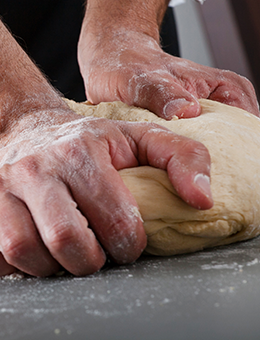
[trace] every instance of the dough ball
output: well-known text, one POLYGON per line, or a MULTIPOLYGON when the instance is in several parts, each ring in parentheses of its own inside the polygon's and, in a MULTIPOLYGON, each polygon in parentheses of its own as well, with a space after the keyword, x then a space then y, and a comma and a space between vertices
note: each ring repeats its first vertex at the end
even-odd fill
POLYGON ((144 226, 148 239, 146 253, 166 256, 197 251, 204 248, 227 244, 252 238, 260 234, 260 119, 240 109, 207 100, 200 100, 202 108, 202 113, 199 117, 188 119, 174 119, 170 121, 166 121, 146 110, 130 107, 120 102, 108 103, 102 103, 96 106, 87 103, 79 104, 71 101, 67 102, 75 112, 88 116, 102 117, 110 119, 132 121, 148 121, 157 123, 179 134, 201 142, 207 147, 210 153, 212 162, 211 175, 211 185, 214 202, 213 208, 202 211, 194 209, 179 198, 169 180, 165 171, 147 166, 127 169, 119 171, 124 182, 131 191, 137 202, 144 222, 144 226))

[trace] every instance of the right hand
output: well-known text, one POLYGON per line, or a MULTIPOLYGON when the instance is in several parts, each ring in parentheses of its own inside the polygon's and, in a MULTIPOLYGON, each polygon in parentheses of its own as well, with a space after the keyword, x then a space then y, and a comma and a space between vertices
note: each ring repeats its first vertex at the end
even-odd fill
POLYGON ((45 276, 53 274, 62 267, 76 275, 85 275, 93 273, 103 267, 107 256, 120 264, 131 263, 139 257, 146 245, 146 237, 136 202, 116 170, 141 165, 148 165, 167 170, 170 180, 182 199, 195 208, 200 209, 212 208, 213 202, 209 186, 210 167, 210 157, 206 148, 200 143, 175 134, 164 128, 153 124, 110 121, 105 119, 83 118, 64 108, 60 110, 40 112, 35 111, 22 117, 13 127, 2 135, 0 154, 0 276, 19 270, 34 276, 45 276))
POLYGON ((191 61, 171 56, 163 51, 156 40, 146 34, 130 30, 110 27, 101 34, 92 35, 86 23, 82 28, 78 48, 79 65, 84 82, 88 100, 95 104, 102 102, 119 101, 149 110, 161 117, 168 120, 176 115, 180 118, 189 118, 198 116, 201 112, 201 108, 198 99, 202 98, 216 101, 240 108, 259 116, 259 109, 255 92, 251 83, 245 78, 238 75, 233 72, 212 68, 197 64, 191 61))

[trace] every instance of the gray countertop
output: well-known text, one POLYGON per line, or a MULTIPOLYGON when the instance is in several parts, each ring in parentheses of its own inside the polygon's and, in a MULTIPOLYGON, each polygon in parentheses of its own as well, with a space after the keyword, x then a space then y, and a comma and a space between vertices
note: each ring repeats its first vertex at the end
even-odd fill
POLYGON ((67 276, 43 279, 35 278, 12 279, 8 277, 1 280, 0 309, 0 338, 7 340, 16 339, 37 340, 46 339, 131 340, 173 340, 198 340, 229 340, 260 339, 260 237, 251 241, 192 254, 168 258, 150 257, 143 257, 132 265, 120 267, 108 266, 97 274, 82 278, 67 276))

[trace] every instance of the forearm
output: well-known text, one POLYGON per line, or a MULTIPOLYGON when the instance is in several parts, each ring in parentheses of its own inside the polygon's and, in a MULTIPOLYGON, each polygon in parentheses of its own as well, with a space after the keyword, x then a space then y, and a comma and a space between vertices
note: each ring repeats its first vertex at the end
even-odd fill
POLYGON ((7 126, 16 121, 25 114, 27 114, 33 111, 46 109, 46 107, 51 108, 58 107, 63 104, 59 96, 56 92, 48 83, 37 68, 8 31, 2 22, 0 22, 0 117, 1 125, 0 132, 7 128, 7 126))
POLYGON ((86 13, 83 25, 83 28, 97 37, 101 35, 119 32, 125 29, 129 31, 134 31, 146 34, 150 36, 159 42, 159 28, 162 21, 169 2, 168 0, 124 0, 126 1, 118 0, 114 0, 110 1, 106 0, 88 0, 87 3, 86 13))

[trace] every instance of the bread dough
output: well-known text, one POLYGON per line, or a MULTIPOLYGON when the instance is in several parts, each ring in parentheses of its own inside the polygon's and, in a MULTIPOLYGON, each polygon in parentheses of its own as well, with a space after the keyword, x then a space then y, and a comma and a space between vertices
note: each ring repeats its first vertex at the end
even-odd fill
POLYGON ((108 103, 102 103, 96 106, 89 104, 78 104, 72 101, 68 101, 71 108, 76 112, 87 116, 104 117, 110 119, 133 121, 150 121, 161 125, 177 133, 202 142, 209 150, 212 162, 211 175, 211 185, 214 202, 214 207, 209 210, 202 211, 192 208, 179 198, 169 180, 165 171, 147 166, 127 169, 119 171, 124 182, 136 199, 144 222, 144 226, 148 239, 146 253, 158 255, 170 255, 197 251, 207 247, 222 245, 252 238, 260 234, 260 119, 240 109, 207 100, 201 100, 202 114, 198 117, 190 119, 179 119, 175 118, 171 121, 162 120, 149 111, 128 106, 120 102, 108 103))

